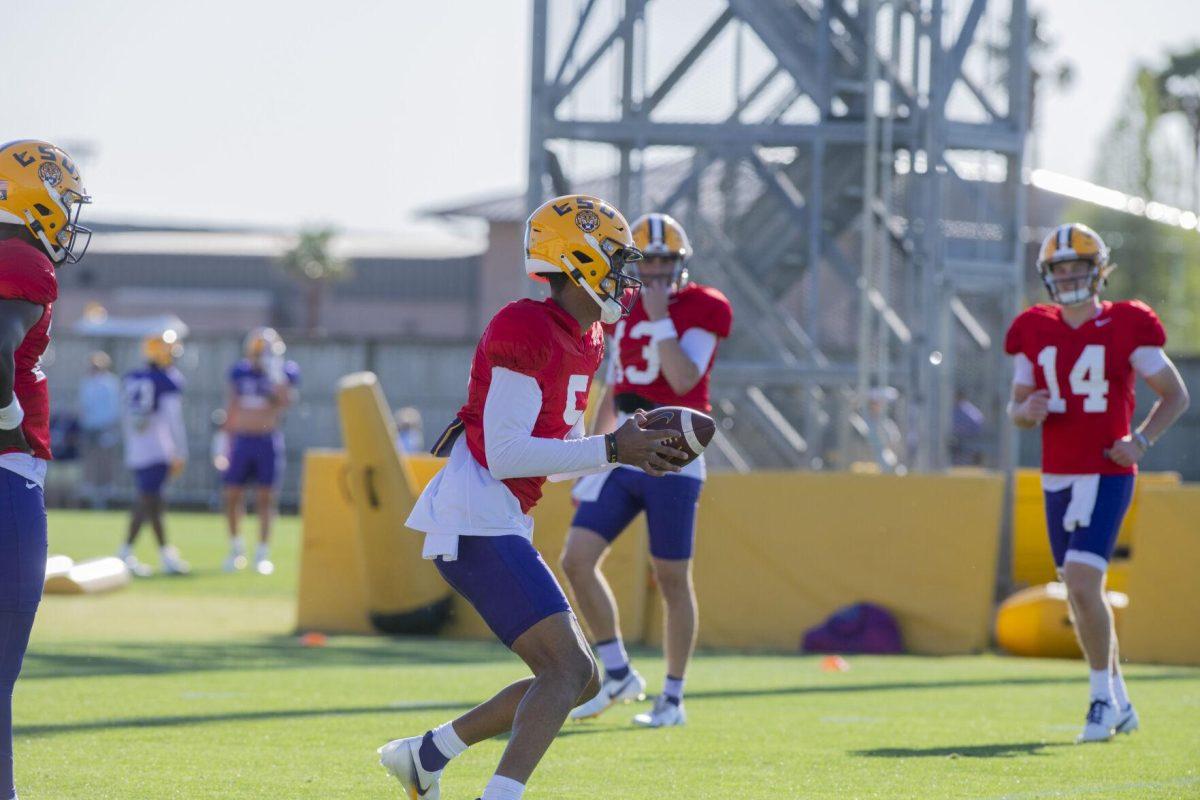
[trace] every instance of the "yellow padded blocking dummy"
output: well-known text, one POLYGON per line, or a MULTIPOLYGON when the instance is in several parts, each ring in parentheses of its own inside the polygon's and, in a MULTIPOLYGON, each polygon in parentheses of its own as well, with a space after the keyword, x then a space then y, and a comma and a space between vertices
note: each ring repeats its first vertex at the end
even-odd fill
POLYGON ((1200 486, 1187 485, 1180 487, 1148 486, 1143 493, 1134 536, 1136 542, 1129 567, 1129 592, 1131 601, 1121 641, 1121 653, 1131 661, 1200 665, 1200 584, 1196 572, 1200 559, 1200 486))
MULTIPOLYGON (((1053 582, 1017 591, 1003 602, 998 610, 996 622, 996 639, 999 646, 1013 655, 1032 657, 1078 658, 1082 655, 1069 615, 1066 586, 1062 583, 1053 582)), ((1113 610, 1119 639, 1129 601, 1128 595, 1109 590, 1108 597, 1113 610)))
POLYGON ((357 522, 370 620, 376 628, 385 633, 433 633, 440 629, 449 612, 451 592, 433 565, 421 558, 422 539, 403 527, 419 491, 412 473, 395 444, 396 428, 376 376, 368 371, 344 376, 338 384, 338 405, 348 462, 346 482, 357 522))
POLYGON ((305 454, 301 501, 303 539, 301 555, 297 610, 297 630, 302 632, 373 633, 375 628, 370 623, 362 556, 354 510, 346 485, 348 463, 344 451, 309 449, 305 454))
POLYGON ((746 475, 713 474, 701 498, 694 569, 700 612, 701 645, 796 651, 804 631, 843 606, 862 601, 879 603, 897 616, 908 651, 923 654, 973 653, 988 646, 1003 487, 1000 475, 858 475, 843 473, 760 472, 746 475))

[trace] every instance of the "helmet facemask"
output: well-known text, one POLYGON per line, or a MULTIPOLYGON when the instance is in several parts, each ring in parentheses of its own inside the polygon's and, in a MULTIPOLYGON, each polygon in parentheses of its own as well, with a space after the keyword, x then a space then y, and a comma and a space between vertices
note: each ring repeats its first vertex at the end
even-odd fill
POLYGON ((676 293, 686 286, 688 279, 688 273, 685 260, 681 255, 671 253, 665 254, 655 253, 651 251, 643 254, 642 260, 631 268, 631 274, 640 280, 643 285, 649 285, 665 280, 669 283, 671 294, 676 293), (666 261, 672 263, 672 270, 669 275, 647 274, 644 268, 656 262, 666 261))
POLYGON ((572 281, 586 292, 601 307, 601 321, 606 324, 614 324, 631 312, 643 283, 634 274, 625 271, 625 266, 642 260, 642 253, 633 247, 627 247, 612 239, 606 238, 600 243, 589 233, 584 236, 591 249, 601 256, 609 266, 609 271, 597 284, 596 289, 585 280, 582 272, 564 253, 562 260, 572 281))
POLYGON ((1109 265, 1102 266, 1091 259, 1071 258, 1040 265, 1040 271, 1043 282, 1052 300, 1061 306, 1070 306, 1088 303, 1099 294, 1105 283, 1108 275, 1114 267, 1109 265), (1088 265, 1086 272, 1063 276, 1056 276, 1054 268, 1060 264, 1083 263, 1088 265))
POLYGON ((45 187, 50 198, 58 207, 65 221, 61 230, 53 234, 53 240, 49 236, 43 223, 29 210, 25 210, 25 220, 28 228, 40 242, 53 262, 57 264, 66 263, 75 264, 83 258, 89 245, 92 234, 92 230, 78 224, 83 205, 91 202, 91 197, 69 188, 60 194, 50 182, 46 180, 45 187))

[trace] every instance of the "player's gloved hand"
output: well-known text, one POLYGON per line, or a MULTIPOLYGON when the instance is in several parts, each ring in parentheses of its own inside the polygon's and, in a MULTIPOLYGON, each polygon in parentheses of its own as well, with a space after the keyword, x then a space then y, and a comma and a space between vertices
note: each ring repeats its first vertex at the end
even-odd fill
POLYGON ((1047 389, 1039 389, 1027 396, 1017 407, 1017 416, 1030 423, 1038 425, 1044 422, 1049 413, 1048 407, 1049 393, 1047 389))
POLYGON ((184 471, 187 462, 183 459, 177 458, 171 461, 169 473, 170 478, 173 479, 178 478, 184 471))
POLYGON ((14 448, 26 453, 32 453, 32 449, 23 434, 21 427, 19 425, 11 430, 0 429, 0 450, 6 450, 14 448))
POLYGON ((617 445, 617 460, 621 463, 637 467, 656 477, 669 473, 678 472, 681 468, 667 459, 675 458, 685 459, 687 454, 663 443, 674 436, 671 431, 644 430, 640 427, 645 421, 645 414, 639 410, 635 415, 629 418, 615 433, 617 445))
POLYGON ((1121 467, 1130 467, 1137 463, 1145 454, 1145 450, 1139 442, 1131 435, 1126 435, 1114 443, 1110 448, 1105 451, 1105 456, 1121 467))

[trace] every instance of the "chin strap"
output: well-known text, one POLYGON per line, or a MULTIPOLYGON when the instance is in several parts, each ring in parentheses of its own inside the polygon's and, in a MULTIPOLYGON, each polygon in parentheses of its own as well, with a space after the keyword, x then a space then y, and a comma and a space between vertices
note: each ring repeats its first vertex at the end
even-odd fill
POLYGON ((60 263, 65 259, 67 254, 66 250, 56 247, 49 239, 46 235, 44 227, 41 222, 34 217, 27 209, 25 215, 28 227, 33 234, 43 245, 52 260, 56 263, 60 263))
POLYGON ((593 300, 602 309, 601 321, 606 324, 616 324, 623 316, 623 310, 619 302, 611 298, 601 297, 585 279, 581 271, 570 263, 564 254, 562 260, 567 269, 569 277, 580 287, 584 289, 593 300))

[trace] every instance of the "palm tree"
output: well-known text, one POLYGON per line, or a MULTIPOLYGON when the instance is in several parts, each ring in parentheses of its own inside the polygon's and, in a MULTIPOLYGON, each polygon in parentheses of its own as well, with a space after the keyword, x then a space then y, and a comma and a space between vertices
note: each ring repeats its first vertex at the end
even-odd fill
POLYGON ((329 284, 347 279, 352 276, 352 267, 349 261, 334 256, 330 251, 330 242, 337 233, 332 227, 302 229, 298 235, 295 245, 280 258, 280 264, 288 274, 304 287, 307 311, 306 328, 309 334, 317 333, 320 326, 320 311, 325 290, 329 284))

